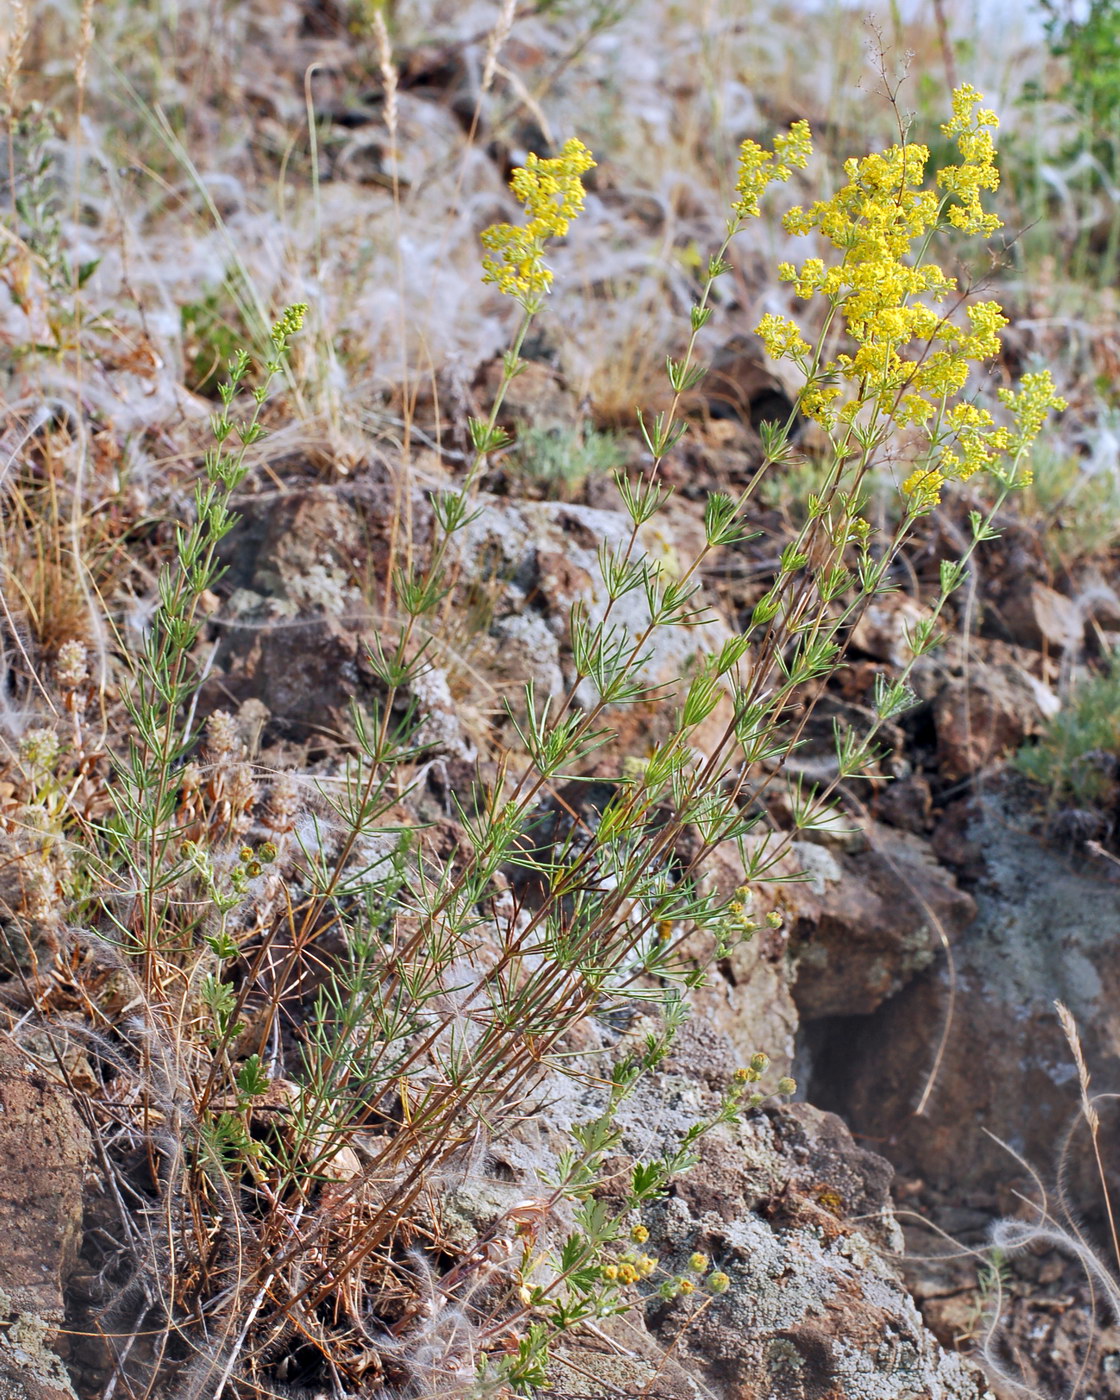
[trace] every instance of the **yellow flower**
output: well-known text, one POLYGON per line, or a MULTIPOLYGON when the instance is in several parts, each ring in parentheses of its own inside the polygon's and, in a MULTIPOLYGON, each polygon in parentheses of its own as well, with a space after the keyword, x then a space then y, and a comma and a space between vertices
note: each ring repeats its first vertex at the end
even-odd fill
POLYGON ((1010 410, 1016 429, 1010 449, 1019 454, 1029 449, 1051 410, 1062 412, 1067 406, 1066 401, 1055 393, 1052 377, 1049 371, 1023 375, 1018 393, 1004 389, 998 391, 999 400, 1010 410))
MULTIPOLYGON (((961 152, 961 163, 941 171, 927 188, 928 147, 905 142, 843 163, 845 181, 831 198, 788 212, 782 223, 795 236, 817 232, 835 251, 835 258, 811 257, 799 265, 783 262, 778 273, 803 300, 819 295, 831 303, 851 345, 833 361, 815 366, 800 409, 830 431, 856 423, 866 405, 881 420, 926 431, 934 459, 944 443, 940 421, 947 402, 964 389, 972 365, 997 356, 1006 319, 996 302, 980 302, 966 307, 967 329, 936 308, 957 286, 939 265, 914 257, 915 245, 924 250, 931 233, 946 223, 971 232, 990 233, 1000 224, 997 217, 982 210, 982 195, 998 187, 992 131, 998 123, 975 90, 966 85, 954 92, 952 119, 943 127, 961 152), (840 404, 845 384, 852 398, 840 404)), ((963 476, 988 464, 1001 449, 989 430, 961 433, 959 424, 950 426, 954 455, 945 461, 945 475, 963 476)), ((788 319, 768 314, 757 329, 771 356, 798 360, 809 355, 799 329, 788 319)), ((774 177, 765 152, 751 147, 746 164, 756 183, 774 177)), ((923 504, 936 499, 936 482, 910 492, 923 504)))
POLYGON ((941 127, 945 135, 955 138, 962 157, 961 165, 946 167, 938 172, 937 181, 940 187, 959 201, 948 209, 947 219, 963 232, 990 235, 1003 225, 994 213, 984 213, 981 204, 981 191, 993 191, 999 187, 999 174, 994 164, 995 148, 990 132, 998 127, 998 119, 992 111, 981 107, 982 95, 966 83, 953 92, 953 119, 941 127))
POLYGON ((810 347, 803 337, 797 325, 792 320, 770 313, 766 313, 756 328, 756 333, 763 341, 769 354, 775 359, 790 358, 796 360, 810 354, 810 347))
POLYGON ((768 151, 750 138, 741 143, 736 188, 738 199, 732 203, 733 212, 740 221, 759 215, 759 198, 769 184, 775 181, 788 182, 793 168, 804 169, 812 152, 811 132, 807 122, 803 120, 793 124, 787 133, 775 136, 773 151, 768 151))
POLYGON ((908 499, 910 511, 915 515, 927 513, 940 503, 942 486, 945 479, 940 469, 920 468, 913 472, 902 485, 902 492, 908 499))
POLYGON ((528 219, 526 225, 495 224, 482 233, 482 244, 490 251, 483 259, 483 283, 494 283, 500 291, 519 301, 529 311, 535 311, 552 284, 553 274, 544 262, 545 240, 566 235, 572 221, 583 209, 585 193, 580 177, 597 164, 586 147, 577 138, 568 139, 558 157, 544 159, 530 153, 524 166, 515 170, 509 186, 523 206, 528 219))

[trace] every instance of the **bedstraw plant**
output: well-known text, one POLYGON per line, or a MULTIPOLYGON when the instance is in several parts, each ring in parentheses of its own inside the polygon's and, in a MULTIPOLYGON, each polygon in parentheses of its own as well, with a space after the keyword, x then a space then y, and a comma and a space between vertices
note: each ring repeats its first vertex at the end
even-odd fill
MULTIPOLYGON (((833 781, 821 792, 789 787, 794 831, 773 830, 762 796, 784 778, 819 687, 840 667, 847 635, 871 599, 888 589, 905 537, 951 485, 984 470, 997 486, 991 511, 973 515, 970 551, 990 535, 1004 498, 1027 481, 1029 448, 1056 399, 1048 374, 1033 374, 983 408, 974 371, 998 354, 1004 317, 995 302, 973 300, 930 257, 939 238, 989 236, 999 224, 983 199, 997 185, 992 115, 965 86, 945 127, 961 158, 928 180, 926 148, 908 141, 848 163, 834 195, 784 216, 788 232, 814 241, 811 255, 779 272, 808 307, 804 322, 768 314, 757 329, 769 353, 794 364, 803 384, 788 422, 762 426, 766 460, 742 493, 707 499, 702 549, 670 571, 645 552, 643 538, 672 495, 662 468, 688 428, 682 407, 704 375, 698 352, 736 237, 758 217, 769 186, 809 170, 812 134, 800 121, 766 147, 744 141, 725 239, 706 264, 681 355, 667 360, 670 406, 641 420, 645 464, 615 478, 630 528, 624 543, 599 550, 604 603, 572 606, 567 690, 545 696, 531 683, 509 713, 517 739, 488 785, 456 793, 459 848, 438 856, 406 806, 426 763, 421 681, 440 658, 487 462, 511 446, 499 417, 529 327, 553 290, 548 248, 580 214, 592 156, 577 139, 515 172, 511 188, 526 217, 485 233, 484 280, 518 303, 520 316, 489 415, 469 422, 472 454, 456 484, 429 492, 431 530, 389 580, 394 620, 369 649, 380 701, 353 714, 354 754, 337 782, 255 773, 233 717, 198 719, 200 634, 265 406, 303 312, 291 307, 272 329, 273 356, 254 378, 245 353, 233 358, 189 521, 179 528, 142 646, 120 636, 130 737, 116 756, 109 815, 62 820, 74 853, 68 921, 96 967, 112 969, 116 1001, 86 1038, 102 1069, 86 1109, 101 1130, 103 1171, 133 1263, 103 1330, 142 1336, 118 1365, 136 1395, 150 1393, 178 1365, 184 1397, 259 1394, 294 1374, 345 1392, 509 1395, 543 1383, 555 1339, 658 1290, 719 1296, 729 1279, 704 1259, 692 1278, 664 1279, 642 1251, 641 1208, 695 1161, 700 1137, 793 1083, 769 1083, 763 1054, 737 1075, 717 1109, 662 1159, 635 1162, 613 1208, 598 1195, 607 1158, 622 1149, 617 1108, 664 1058, 708 962, 782 916, 765 908, 764 886, 788 877, 788 841, 820 821, 837 786, 874 771, 876 729, 911 703, 905 674, 879 684, 872 732, 837 732, 833 781), (540 1194, 508 1212, 449 1264, 432 1197, 484 1163, 488 1142, 517 1128, 556 1076, 579 1076, 598 1107, 559 1158, 541 1164, 540 1194), (759 482, 795 463, 794 416, 814 418, 829 444, 825 468, 769 586, 740 631, 711 648, 700 573, 708 557, 745 539, 759 482), (594 815, 557 805, 557 793, 613 751, 621 713, 638 704, 673 712, 667 735, 624 766, 594 815), (660 631, 691 628, 696 661, 675 684, 651 686, 644 666, 660 631), (878 532, 865 508, 866 484, 875 470, 895 472, 902 506, 893 533, 878 532), (704 878, 709 854, 730 842, 742 863, 741 890, 720 896, 704 878), (572 1054, 569 1036, 589 1016, 599 1017, 608 1047, 593 1064, 572 1054)), ((909 639, 915 660, 938 644, 938 618, 964 577, 967 558, 943 564, 937 604, 909 639)), ((33 761, 66 791, 66 745, 33 761)))

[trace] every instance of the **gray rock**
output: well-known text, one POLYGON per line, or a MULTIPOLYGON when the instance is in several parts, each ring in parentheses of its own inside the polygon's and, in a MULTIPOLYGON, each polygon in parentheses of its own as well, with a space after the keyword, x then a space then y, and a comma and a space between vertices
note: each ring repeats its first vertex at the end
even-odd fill
POLYGON ((907 984, 919 972, 930 965, 944 943, 955 941, 974 916, 974 903, 934 856, 929 844, 918 836, 869 822, 865 829, 866 848, 858 853, 833 853, 799 842, 797 856, 811 877, 808 885, 790 887, 789 897, 794 913, 790 928, 790 947, 797 960, 797 978, 793 993, 802 1019, 868 1014, 907 984))
MULTIPOLYGON (((600 548, 625 548, 633 526, 626 513, 557 502, 539 502, 480 497, 476 515, 457 537, 463 573, 472 578, 493 580, 504 619, 501 626, 509 646, 524 645, 529 652, 520 669, 532 675, 532 656, 538 649, 532 628, 519 635, 510 625, 510 616, 536 612, 560 643, 564 686, 574 680, 569 652, 571 607, 578 601, 593 625, 608 614, 620 637, 635 641, 645 633, 651 618, 643 589, 633 590, 611 604, 599 565, 600 548)), ((642 646, 636 677, 647 687, 673 688, 705 654, 720 647, 732 634, 727 622, 712 610, 703 626, 662 626, 642 646)), ((695 523, 658 516, 639 531, 634 559, 646 559, 673 575, 690 560, 697 545, 695 523)), ((650 726, 668 720, 670 708, 662 699, 655 705, 627 706, 615 718, 637 714, 634 736, 622 735, 621 746, 625 752, 628 737, 657 741, 650 726)), ((728 718, 719 708, 696 742, 703 748, 704 735, 719 736, 728 718)), ((599 695, 592 681, 584 679, 577 690, 577 702, 586 707, 594 704, 599 695)))
POLYGON ((76 1258, 81 1233, 83 1185, 91 1148, 89 1134, 67 1091, 15 1050, 0 1046, 0 1400, 69 1400, 74 1395, 61 1362, 49 1346, 64 1315, 64 1281, 76 1258))
MULTIPOLYGON (((1024 1167, 988 1134, 999 1136, 1046 1179, 1053 1178, 1065 1133, 1079 1111, 1074 1062, 1054 1010, 1055 999, 1066 1003, 1079 1027, 1090 1071, 1102 1091, 1120 1084, 1120 965, 1115 954, 1120 935, 1120 871, 1107 860, 1071 853, 1039 836, 1015 807, 1015 784, 1006 784, 974 802, 955 855, 980 874, 973 888, 977 917, 954 946, 955 991, 942 958, 863 1024, 846 1023, 842 1041, 823 1052, 833 1068, 810 1087, 860 1133, 890 1142, 889 1153, 899 1170, 992 1212, 1015 1209, 1012 1188, 1034 1189, 1024 1167), (932 1076, 932 1086, 920 1117, 913 1112, 932 1076), (944 1040, 943 1054, 934 1073, 935 1055, 944 1040)), ((1100 1210, 1101 1194, 1083 1130, 1073 1137, 1069 1184, 1081 1209, 1100 1210)), ((1120 1186, 1115 1114, 1102 1104, 1102 1127, 1113 1190, 1120 1186)))
MULTIPOLYGON (((702 1163, 677 1179, 671 1193, 646 1211, 649 1240, 642 1247, 659 1261, 640 1312, 626 1318, 629 1376, 641 1380, 650 1350, 674 1346, 670 1393, 775 1399, 830 1396, 834 1400, 896 1400, 900 1397, 979 1400, 987 1394, 960 1358, 946 1353, 926 1329, 911 1298, 880 1251, 899 1248, 900 1238, 889 1203, 890 1166, 856 1145, 842 1123, 831 1115, 802 1104, 746 1116, 740 1124, 715 1130, 702 1140, 702 1163), (699 1250, 731 1280, 725 1293, 664 1299, 657 1290, 661 1280, 690 1274, 689 1258, 699 1250)), ((672 1149, 691 1123, 712 1109, 733 1060, 729 1042, 695 1021, 686 1028, 664 1071, 646 1081, 618 1113, 624 1141, 612 1169, 623 1176, 630 1157, 646 1158, 672 1149)), ((534 1128, 538 1150, 559 1143, 562 1125, 591 1116, 595 1095, 558 1082, 544 1122, 534 1128)), ((590 1352, 558 1349, 603 1386, 619 1376, 617 1359, 590 1352)))

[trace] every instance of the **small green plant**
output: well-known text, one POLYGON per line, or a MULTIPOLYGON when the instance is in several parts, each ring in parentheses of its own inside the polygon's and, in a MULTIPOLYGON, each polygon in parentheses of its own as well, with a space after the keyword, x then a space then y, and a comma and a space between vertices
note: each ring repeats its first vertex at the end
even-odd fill
POLYGON ((531 426, 520 433, 512 453, 518 469, 527 479, 540 482, 549 488, 567 496, 577 493, 590 477, 607 475, 621 465, 623 454, 615 436, 584 426, 568 429, 545 429, 531 426))
MULTIPOLYGON (((1023 511, 1027 518, 1042 520, 1042 540, 1055 570, 1067 570, 1082 560, 1100 559, 1120 538, 1120 476, 1107 459, 1097 471, 1090 470, 1080 455, 1062 451, 1058 443, 1048 442, 1035 454, 1033 478, 1023 497, 1023 511)), ((1100 432, 1110 434, 1120 428, 1120 415, 1114 407, 1099 409, 1100 432)))
POLYGON ((57 353, 72 347, 76 326, 74 296, 96 272, 100 259, 94 258, 75 264, 68 250, 62 222, 63 178, 59 168, 59 114, 35 102, 17 111, 0 109, 6 139, 11 202, 10 227, 17 236, 0 244, 0 275, 16 305, 30 313, 33 324, 42 324, 51 338, 21 348, 21 352, 57 353))
POLYGON ((210 290, 196 300, 183 305, 180 312, 184 351, 187 361, 186 386, 201 395, 216 399, 228 365, 245 343, 246 332, 236 299, 229 296, 227 286, 210 290))
POLYGON ((1052 806, 1092 807, 1096 805, 1111 806, 1115 798, 1120 760, 1120 658, 1113 657, 1106 671, 1079 683, 1039 740, 1020 749, 1015 761, 1017 769, 1046 788, 1052 806))

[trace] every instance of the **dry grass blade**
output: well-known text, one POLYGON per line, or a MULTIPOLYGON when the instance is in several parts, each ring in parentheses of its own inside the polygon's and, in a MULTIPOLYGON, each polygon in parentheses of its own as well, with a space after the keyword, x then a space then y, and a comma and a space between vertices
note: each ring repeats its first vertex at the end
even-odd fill
POLYGON ((1084 1055, 1076 1022, 1066 1006, 1060 1002, 1054 1002, 1061 1026, 1071 1050, 1078 1073, 1082 1112, 1089 1129, 1108 1222, 1113 1252, 1118 1269, 1120 1269, 1120 1240, 1100 1144, 1100 1117, 1090 1092, 1090 1077, 1084 1055))

